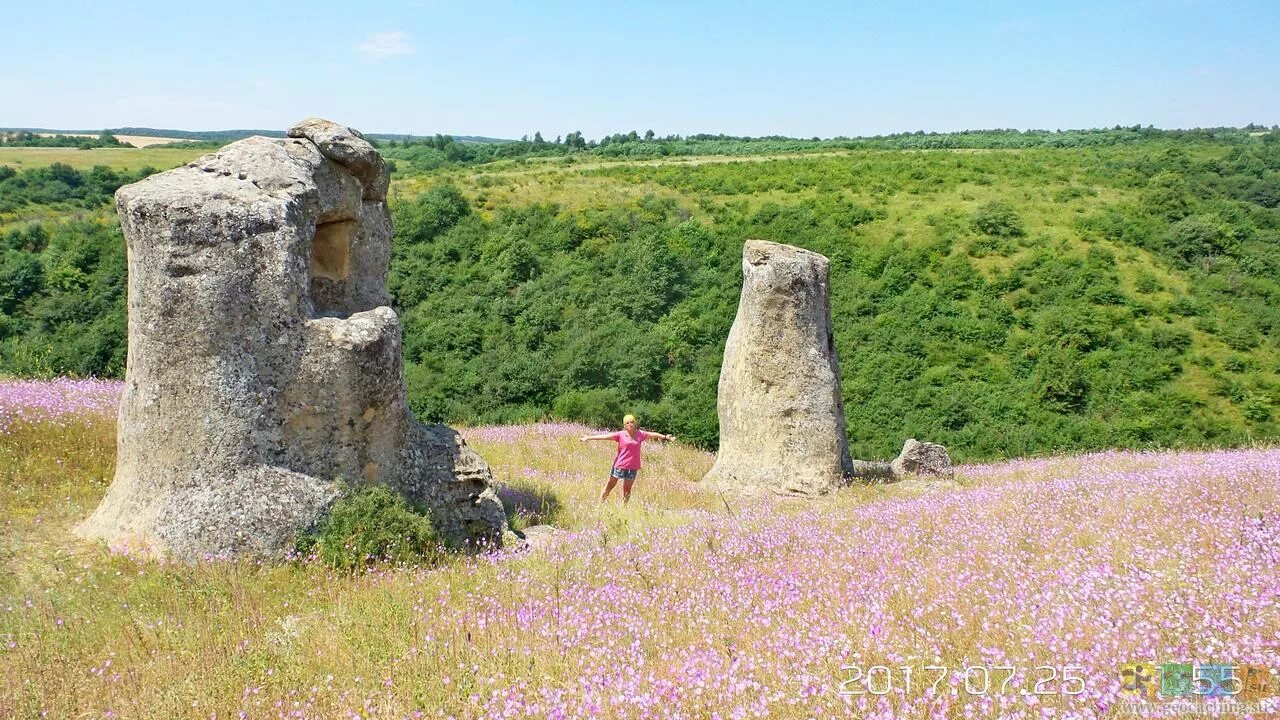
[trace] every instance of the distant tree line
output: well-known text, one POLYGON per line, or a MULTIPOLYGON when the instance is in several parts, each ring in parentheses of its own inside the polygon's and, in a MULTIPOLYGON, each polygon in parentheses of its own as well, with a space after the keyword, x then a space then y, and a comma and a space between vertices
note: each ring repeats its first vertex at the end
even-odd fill
POLYGON ((940 133, 919 131, 860 138, 801 139, 775 135, 758 137, 704 134, 656 136, 653 130, 612 134, 596 140, 586 140, 578 130, 548 142, 539 131, 518 141, 482 143, 462 141, 445 134, 430 138, 376 142, 384 155, 396 162, 399 172, 421 173, 452 165, 472 165, 510 159, 584 156, 588 157, 644 159, 694 155, 740 155, 870 149, 1005 149, 1107 147, 1159 140, 1176 143, 1215 142, 1248 142, 1254 133, 1268 131, 1264 126, 1251 124, 1241 128, 1216 128, 1185 130, 1167 130, 1138 126, 1066 131, 1000 129, 940 133))
POLYGON ((120 147, 134 147, 121 141, 109 132, 104 131, 95 137, 90 137, 58 134, 50 135, 44 135, 26 131, 12 131, 8 132, 0 132, 0 147, 61 147, 85 149, 120 147))

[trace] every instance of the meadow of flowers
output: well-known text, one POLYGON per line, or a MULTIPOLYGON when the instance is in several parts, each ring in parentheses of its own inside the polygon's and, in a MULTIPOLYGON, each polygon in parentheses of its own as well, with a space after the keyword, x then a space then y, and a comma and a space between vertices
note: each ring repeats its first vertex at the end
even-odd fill
POLYGON ((122 381, 91 379, 73 379, 61 378, 50 381, 28 381, 0 380, 0 433, 6 432, 16 423, 39 422, 55 428, 81 422, 87 417, 115 416, 123 386, 122 381))
MULTIPOLYGON (((92 509, 110 479, 114 425, 103 402, 75 399, 65 383, 47 387, 0 385, 0 484, 6 533, 0 556, 0 717, 430 718, 1076 718, 1119 717, 1132 709, 1121 686, 1120 666, 1134 661, 1251 664, 1280 670, 1280 449, 1147 453, 1112 452, 960 468, 960 490, 897 486, 849 488, 820 503, 720 496, 696 484, 713 458, 679 444, 650 447, 630 506, 597 502, 612 451, 604 444, 579 443, 584 427, 560 424, 473 428, 463 434, 492 464, 503 491, 530 523, 549 521, 568 530, 539 550, 458 559, 435 569, 385 567, 353 577, 308 562, 273 565, 230 561, 186 566, 115 555, 73 539, 68 529, 92 509), (66 405, 25 398, 61 392, 66 405)), ((1224 700, 1198 700, 1196 705, 1148 704, 1151 712, 1220 713, 1224 700)))

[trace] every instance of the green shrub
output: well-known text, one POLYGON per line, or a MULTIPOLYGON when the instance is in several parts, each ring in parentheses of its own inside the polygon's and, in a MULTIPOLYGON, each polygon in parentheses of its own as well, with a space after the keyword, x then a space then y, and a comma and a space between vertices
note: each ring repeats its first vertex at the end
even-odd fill
POLYGON ((1260 339, 1258 331, 1251 323, 1241 320, 1225 323, 1220 333, 1220 337, 1231 349, 1242 352, 1248 351, 1258 346, 1260 339))
POLYGON ((1174 325, 1157 325, 1151 329, 1150 340, 1153 347, 1172 350, 1180 353, 1186 351, 1192 344, 1193 339, 1191 333, 1187 330, 1174 325))
POLYGON ((1238 373, 1247 372, 1250 368, 1250 364, 1245 356, 1233 354, 1228 357, 1223 366, 1227 371, 1238 373))
POLYGON ((451 228, 472 212, 470 204, 457 187, 450 184, 442 184, 431 189, 409 202, 397 205, 394 219, 397 239, 409 243, 427 242, 451 228))
POLYGON ((412 564, 429 564, 443 557, 442 546, 428 516, 410 507, 404 498, 383 485, 360 487, 338 499, 333 505, 329 514, 310 531, 301 535, 297 542, 297 550, 304 555, 313 553, 324 563, 340 570, 358 571, 379 563, 412 564))
POLYGON ((1084 296, 1088 302, 1098 305, 1122 305, 1126 303, 1126 298, 1119 286, 1112 282, 1104 282, 1090 286, 1086 291, 1084 296))
POLYGON ((1070 185, 1061 189, 1054 194, 1054 201, 1058 203, 1065 203, 1078 198, 1088 196, 1092 197, 1098 195, 1095 188, 1076 185, 1070 185))
POLYGON ((622 416, 630 410, 624 405, 624 398, 620 392, 612 388, 599 388, 582 390, 569 390, 559 395, 554 402, 554 412, 557 417, 577 420, 593 426, 610 428, 620 424, 622 416))
POLYGON ((1021 218, 1013 207, 1002 201, 997 201, 990 202, 979 208, 973 219, 973 225, 976 230, 985 234, 1000 237, 1019 237, 1025 235, 1025 230, 1021 218))
POLYGON ((1149 211, 1169 221, 1176 221, 1185 217, 1190 213, 1191 207, 1189 200, 1191 196, 1187 183, 1180 173, 1165 171, 1159 173, 1150 179, 1143 197, 1143 203, 1149 211))
POLYGON ((1138 275, 1135 284, 1136 289, 1141 293, 1148 294, 1160 291, 1162 288, 1160 281, 1154 274, 1142 270, 1138 275))
POLYGON ((1089 391, 1089 383, 1082 364, 1082 358, 1078 353, 1068 348, 1053 347, 1041 354, 1038 360, 1033 380, 1039 399, 1047 405, 1064 412, 1078 412, 1084 409, 1088 401, 1089 391))
POLYGON ((1269 422, 1272 412, 1270 404, 1267 399, 1259 396, 1249 395, 1245 399, 1242 405, 1242 411, 1247 420, 1257 423, 1269 422))
POLYGON ((1223 375, 1213 375, 1214 383, 1214 391, 1217 395, 1227 398, 1233 402, 1238 403, 1243 403, 1248 395, 1247 386, 1243 381, 1237 378, 1223 375))
POLYGON ((12 314, 22 301, 39 291, 43 282, 43 269, 36 255, 15 250, 9 250, 0 255, 0 313, 12 314))
POLYGON ((1003 257, 1011 255, 1016 249, 1014 244, 1007 239, 992 235, 982 235, 970 242, 967 249, 968 254, 973 257, 983 257, 994 254, 1003 257))
POLYGON ((1203 301, 1188 295, 1179 295, 1174 297, 1174 301, 1170 302, 1169 307, 1170 313, 1188 318, 1204 314, 1206 308, 1203 301))
POLYGON ((1192 262, 1198 259, 1230 253, 1237 243, 1232 227, 1217 216, 1195 216, 1183 219, 1171 226, 1164 245, 1168 251, 1187 262, 1192 262))

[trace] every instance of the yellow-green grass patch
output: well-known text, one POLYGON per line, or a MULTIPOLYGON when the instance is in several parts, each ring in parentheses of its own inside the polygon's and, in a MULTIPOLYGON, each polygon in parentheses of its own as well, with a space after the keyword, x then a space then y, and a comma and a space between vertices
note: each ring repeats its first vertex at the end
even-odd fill
POLYGON ((207 149, 176 148, 161 146, 150 146, 143 148, 99 148, 84 150, 73 148, 0 148, 0 165, 7 165, 19 170, 44 167, 57 163, 63 163, 79 170, 86 170, 98 165, 117 170, 135 171, 147 167, 165 170, 179 166, 211 151, 207 149))

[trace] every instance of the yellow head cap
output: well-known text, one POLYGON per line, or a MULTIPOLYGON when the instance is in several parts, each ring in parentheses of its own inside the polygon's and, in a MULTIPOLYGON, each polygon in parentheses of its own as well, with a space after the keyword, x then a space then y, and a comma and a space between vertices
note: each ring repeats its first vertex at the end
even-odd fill
POLYGON ((623 424, 631 423, 636 421, 635 415, 630 414, 626 414, 623 419, 623 424))

